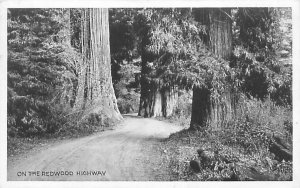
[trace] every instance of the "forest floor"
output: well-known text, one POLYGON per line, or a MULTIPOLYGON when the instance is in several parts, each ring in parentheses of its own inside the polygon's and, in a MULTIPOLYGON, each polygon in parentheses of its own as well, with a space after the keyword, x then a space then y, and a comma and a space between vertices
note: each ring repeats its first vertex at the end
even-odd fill
MULTIPOLYGON (((288 161, 276 159, 275 155, 266 148, 262 147, 252 151, 244 147, 242 142, 234 143, 226 142, 231 135, 227 132, 222 133, 209 131, 192 131, 188 129, 184 129, 172 134, 161 142, 157 142, 156 150, 160 150, 164 151, 160 158, 162 164, 161 169, 168 169, 168 175, 160 180, 177 181, 292 181, 293 177, 293 163, 289 159, 288 161), (191 161, 198 161, 200 168, 199 172, 195 172, 191 167, 191 161), (199 156, 198 151, 199 149, 205 151, 199 156)), ((171 119, 162 119, 162 121, 170 122, 173 124, 181 124, 181 127, 184 127, 182 122, 177 119, 177 122, 171 119)))
POLYGON ((8 156, 8 172, 7 176, 9 181, 28 180, 134 180, 144 181, 151 180, 169 180, 169 174, 168 165, 165 164, 162 157, 167 151, 159 147, 162 139, 168 138, 170 134, 180 131, 182 127, 154 119, 140 118, 133 115, 125 115, 124 122, 120 125, 111 130, 76 139, 59 140, 48 144, 42 144, 36 150, 32 149, 20 154, 8 156))

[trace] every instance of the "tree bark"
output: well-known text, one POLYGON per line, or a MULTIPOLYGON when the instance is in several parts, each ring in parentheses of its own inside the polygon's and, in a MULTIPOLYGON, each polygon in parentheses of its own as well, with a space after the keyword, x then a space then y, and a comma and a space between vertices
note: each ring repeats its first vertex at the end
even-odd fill
MULTIPOLYGON (((210 88, 203 88, 194 87, 193 90, 192 113, 190 127, 191 129, 195 129, 202 128, 208 125, 213 125, 217 127, 228 121, 232 116, 232 94, 230 90, 221 95, 218 100, 212 100, 211 97, 210 88)), ((203 14, 198 14, 198 18, 195 19, 201 20, 201 22, 208 25, 209 29, 208 36, 209 40, 203 41, 207 43, 206 44, 215 55, 220 58, 226 59, 230 58, 232 51, 232 46, 231 21, 229 17, 231 14, 229 8, 221 9, 212 9, 205 9, 201 10, 203 14)))
POLYGON ((164 117, 168 117, 172 116, 177 105, 178 97, 178 91, 176 86, 169 86, 171 87, 164 88, 162 89, 163 93, 162 108, 162 113, 164 117))
POLYGON ((230 56, 232 52, 232 27, 231 20, 229 17, 231 14, 231 9, 229 8, 224 8, 222 9, 210 9, 209 14, 209 33, 210 43, 209 45, 212 52, 217 56, 221 58, 226 59, 230 58, 230 56))
MULTIPOLYGON (((69 108, 71 109, 73 105, 73 98, 74 92, 73 87, 74 89, 74 84, 72 78, 69 77, 71 76, 65 76, 64 79, 65 79, 64 82, 63 86, 61 89, 61 93, 59 99, 59 104, 62 104, 66 109, 69 108)), ((62 15, 62 20, 63 28, 59 31, 60 41, 63 45, 68 47, 71 48, 71 37, 70 32, 71 34, 70 21, 70 9, 59 9, 60 13, 61 17, 62 15)), ((68 70, 65 70, 64 75, 71 75, 72 77, 74 76, 75 77, 73 73, 68 70)))
POLYGON ((177 104, 178 96, 177 87, 175 86, 165 87, 159 88, 159 84, 151 83, 146 83, 146 81, 142 79, 141 80, 141 94, 139 111, 138 115, 140 116, 147 117, 169 117, 173 115, 177 104))
POLYGON ((198 127, 205 127, 208 121, 210 113, 211 108, 210 110, 211 105, 210 100, 210 93, 209 89, 205 88, 194 87, 193 89, 192 108, 192 113, 191 118, 190 129, 194 129, 193 130, 200 128, 198 127))
POLYGON ((145 78, 147 76, 142 76, 141 81, 141 91, 140 104, 138 116, 149 117, 155 117, 162 116, 162 94, 160 90, 159 85, 154 83, 154 82, 145 78))
POLYGON ((141 82, 141 94, 139 111, 138 115, 140 116, 147 117, 169 117, 173 115, 176 107, 177 106, 178 94, 177 87, 173 86, 160 88, 159 85, 155 84, 156 83, 149 84, 141 82))
POLYGON ((64 27, 65 39, 64 39, 66 44, 71 46, 71 30, 70 15, 70 9, 68 8, 64 9, 63 10, 63 14, 64 24, 63 28, 64 27))
POLYGON ((78 83, 77 95, 75 103, 75 109, 83 112, 84 116, 91 114, 98 114, 107 118, 118 120, 122 118, 117 106, 117 102, 112 84, 111 69, 109 34, 108 9, 102 8, 95 8, 91 9, 82 9, 81 34, 81 46, 83 58, 82 64, 80 65, 80 69, 78 83))

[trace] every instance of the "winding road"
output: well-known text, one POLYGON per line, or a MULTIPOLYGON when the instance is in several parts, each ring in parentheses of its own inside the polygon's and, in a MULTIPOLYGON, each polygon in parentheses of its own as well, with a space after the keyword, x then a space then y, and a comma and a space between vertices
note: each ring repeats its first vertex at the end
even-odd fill
POLYGON ((51 181, 64 180, 82 181, 89 180, 98 180, 102 181, 109 180, 137 180, 141 181, 150 180, 155 180, 155 169, 158 169, 159 163, 161 152, 150 150, 161 139, 166 138, 172 133, 180 131, 180 127, 164 122, 153 119, 142 118, 132 115, 125 115, 123 124, 118 126, 113 130, 98 133, 90 136, 72 140, 63 141, 48 148, 42 149, 37 153, 29 154, 25 157, 15 160, 8 159, 8 173, 7 175, 8 181, 47 180, 51 181))

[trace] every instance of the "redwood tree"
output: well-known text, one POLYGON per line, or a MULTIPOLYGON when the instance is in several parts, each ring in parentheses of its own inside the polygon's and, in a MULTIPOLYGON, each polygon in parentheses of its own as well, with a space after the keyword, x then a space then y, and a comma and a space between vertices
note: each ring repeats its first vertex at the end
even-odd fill
POLYGON ((141 85, 141 92, 139 112, 138 115, 145 117, 157 117, 161 116, 166 117, 173 115, 177 102, 178 96, 178 92, 177 87, 174 83, 167 86, 164 84, 162 79, 150 77, 151 72, 154 68, 149 66, 154 62, 149 61, 149 57, 144 54, 148 52, 144 52, 142 55, 141 79, 140 81, 141 85))
POLYGON ((141 85, 141 95, 140 100, 139 115, 145 117, 151 117, 162 116, 167 117, 173 115, 177 102, 178 94, 176 85, 172 79, 165 79, 162 77, 163 69, 169 61, 168 57, 172 56, 168 48, 165 44, 161 44, 162 41, 170 41, 170 38, 165 36, 174 35, 171 30, 167 30, 164 28, 171 28, 176 19, 170 16, 170 13, 175 12, 170 9, 146 9, 141 11, 137 17, 135 23, 140 39, 141 69, 141 77, 140 81, 141 85))
POLYGON ((75 109, 83 112, 85 116, 91 114, 101 115, 101 118, 105 117, 120 120, 122 117, 118 109, 115 95, 112 83, 111 70, 110 48, 109 37, 109 32, 108 9, 102 8, 93 8, 91 9, 82 9, 81 16, 81 49, 83 60, 79 67, 79 74, 77 95, 75 103, 75 109))
MULTIPOLYGON (((217 126, 227 121, 231 118, 232 114, 231 109, 232 101, 232 97, 230 89, 228 88, 219 96, 215 98, 212 97, 212 87, 209 83, 204 86, 194 86, 193 89, 192 114, 191 119, 191 128, 196 129, 200 127, 205 127, 209 123, 213 125, 217 126)), ((203 40, 209 48, 212 53, 218 58, 228 59, 232 52, 231 16, 231 9, 227 8, 221 9, 217 9, 199 9, 195 11, 195 16, 197 20, 208 26, 208 31, 207 35, 203 39, 203 40)))

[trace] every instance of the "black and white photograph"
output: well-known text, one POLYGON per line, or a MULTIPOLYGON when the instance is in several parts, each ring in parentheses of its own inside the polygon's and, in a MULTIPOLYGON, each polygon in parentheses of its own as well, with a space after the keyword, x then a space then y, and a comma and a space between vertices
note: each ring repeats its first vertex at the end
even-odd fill
POLYGON ((291 0, 286 3, 254 5, 232 4, 208 6, 200 1, 179 5, 167 4, 141 4, 125 6, 114 4, 83 4, 77 5, 68 0, 64 5, 42 6, 44 4, 20 6, 16 0, 14 4, 1 1, 1 35, 1 78, 3 78, 1 97, 1 147, 5 152, 1 152, 1 183, 4 187, 12 185, 21 187, 28 182, 40 187, 50 182, 59 183, 69 182, 86 183, 91 182, 104 186, 104 182, 138 182, 151 188, 151 183, 173 183, 168 186, 175 187, 179 181, 182 187, 188 187, 190 181, 194 187, 199 187, 202 183, 227 182, 226 187, 238 182, 247 184, 254 181, 258 183, 269 182, 268 186, 279 184, 285 187, 299 187, 299 173, 296 167, 300 152, 296 148, 298 138, 295 124, 299 125, 295 111, 298 98, 295 65, 295 56, 299 57, 299 29, 294 24, 299 18, 299 2, 291 0))

